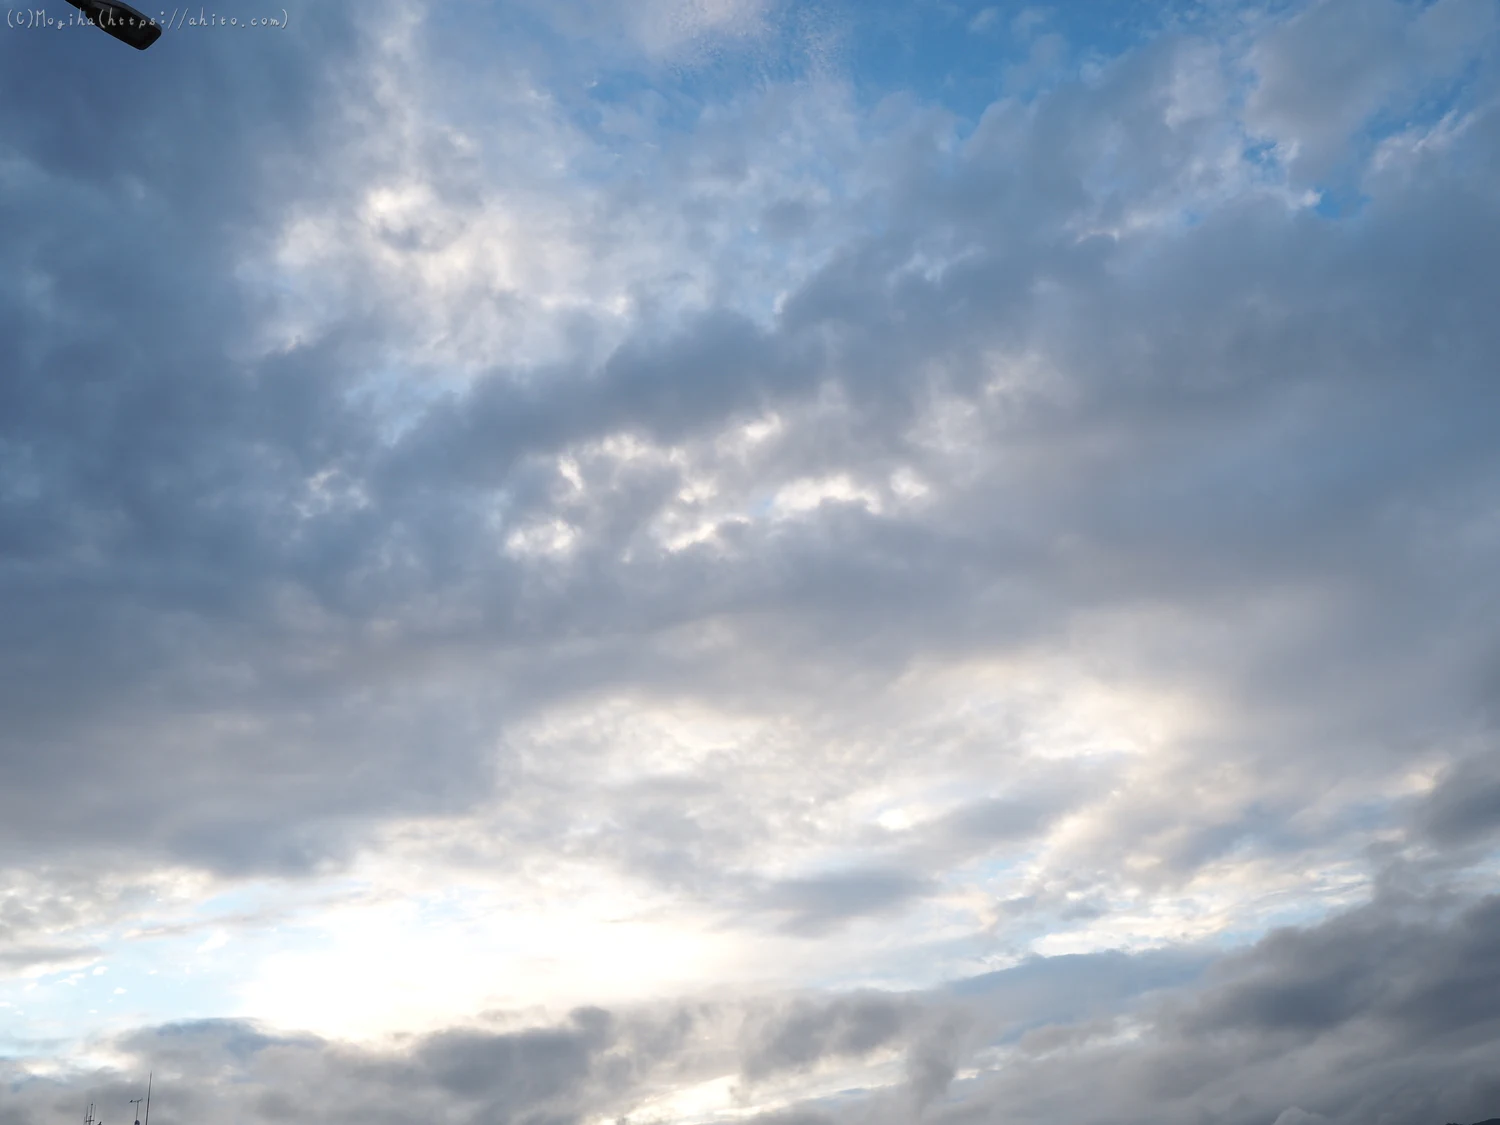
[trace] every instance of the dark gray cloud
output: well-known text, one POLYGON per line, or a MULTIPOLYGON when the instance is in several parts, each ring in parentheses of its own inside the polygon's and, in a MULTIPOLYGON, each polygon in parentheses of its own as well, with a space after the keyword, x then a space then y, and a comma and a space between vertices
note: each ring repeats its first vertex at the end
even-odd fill
POLYGON ((1443 1040, 1489 1039, 1495 1032, 1500 971, 1491 954, 1500 917, 1500 900, 1487 899, 1467 909, 1448 926, 1414 914, 1423 904, 1403 910, 1400 903, 1381 904, 1337 919, 1314 930, 1275 932, 1226 970, 1231 977, 1202 1009, 1187 1019, 1188 1032, 1278 1032, 1315 1036, 1356 1021, 1395 1025, 1404 1035, 1436 1045, 1443 1040))
MULTIPOLYGON (((754 1090, 836 1063, 893 1054, 901 1064, 879 1085, 823 1096, 758 1120, 985 1121, 1190 1122, 1207 1115, 1238 1123, 1302 1120, 1293 1109, 1337 1123, 1481 1121, 1500 1098, 1489 1060, 1500 1036, 1495 999, 1500 900, 1382 898, 1317 925, 1279 931, 1227 957, 1193 950, 1040 961, 934 992, 833 994, 772 1001, 668 1004, 612 1011, 582 1008, 558 1024, 494 1030, 477 1027, 438 1032, 377 1048, 280 1034, 234 1020, 179 1024, 132 1033, 112 1045, 127 1058, 156 1067, 162 1121, 272 1120, 291 1115, 322 1120, 574 1122, 609 1114, 636 1119, 635 1109, 672 1084, 703 1082, 730 1069, 754 1090), (1040 1004, 1048 980, 1078 996, 1079 1007, 1040 1004)), ((31 1125, 91 1100, 107 1106, 132 1096, 133 1084, 121 1073, 101 1071, 50 1078, 11 1076, 6 1125, 31 1125)))
MULTIPOLYGON (((949 1084, 923 1120, 954 1122, 996 1121, 1171 1122, 1212 1119, 1239 1122, 1311 1120, 1400 1122, 1481 1120, 1492 1113, 1500 1092, 1483 1060, 1494 1048, 1494 899, 1444 909, 1419 901, 1380 901, 1317 926, 1275 933, 1253 947, 1220 962, 1203 982, 1184 986, 1169 976, 1156 978, 1161 989, 1140 993, 1141 967, 1125 970, 1138 981, 1127 1004, 1096 997, 1090 1019, 1077 1012, 1030 1030, 1010 1053, 978 1065, 979 1075, 949 1084), (1472 1003, 1455 1003, 1459 992, 1472 996, 1472 1003)), ((1000 993, 969 1008, 975 1025, 990 1032, 951 1037, 946 1051, 926 1049, 949 1076, 970 1066, 1012 1009, 1000 993)), ((886 1092, 848 1109, 831 1100, 821 1109, 829 1120, 915 1121, 908 1092, 886 1092)), ((1062 977, 1069 969, 1061 963, 1044 967, 1062 977)))
POLYGON ((1432 792, 1421 804, 1418 819, 1421 829, 1440 845, 1461 845, 1481 840, 1500 827, 1500 755, 1486 753, 1464 759, 1451 767, 1441 776, 1432 792))
MULTIPOLYGON (((174 1025, 140 1032, 120 1046, 153 1060, 159 1085, 153 1096, 152 1115, 166 1121, 214 1120, 226 1114, 271 1120, 289 1116, 328 1120, 402 1122, 435 1113, 458 1120, 520 1122, 579 1121, 584 1113, 615 1105, 635 1091, 643 1070, 656 1061, 651 1052, 663 1044, 649 1033, 638 1044, 604 1012, 583 1009, 564 1025, 501 1033, 456 1030, 430 1035, 405 1049, 383 1051, 345 1046, 309 1037, 281 1037, 233 1020, 174 1025), (221 1088, 208 1076, 223 1073, 228 1080, 221 1088)), ((73 1111, 65 1091, 52 1083, 30 1081, 14 1088, 19 1097, 8 1109, 7 1122, 30 1122, 30 1107, 46 1107, 47 1115, 73 1111)), ((134 1086, 121 1075, 102 1073, 80 1078, 80 1085, 108 1119, 134 1086)), ((674 1029, 676 1047, 690 1024, 674 1029)))
POLYGON ((773 1013, 762 1024, 751 1023, 744 1038, 742 1074, 752 1082, 785 1071, 803 1070, 830 1058, 862 1057, 894 1041, 920 1016, 920 1008, 897 997, 875 993, 830 999, 824 1002, 801 1001, 773 1013))
MULTIPOLYGON (((53 848, 67 840, 128 839, 190 852, 203 844, 233 866, 274 807, 283 823, 316 816, 243 751, 194 729, 194 714, 224 713, 226 695, 290 672, 297 658, 279 644, 268 653, 258 616, 286 558, 284 504, 306 470, 357 438, 338 407, 339 375, 326 352, 246 371, 231 358, 256 310, 233 279, 246 244, 285 206, 341 109, 368 93, 349 67, 361 29, 353 6, 322 6, 294 13, 297 33, 182 34, 143 61, 122 58, 105 36, 12 32, 1 43, 6 95, 43 112, 20 114, 5 127, 5 143, 16 154, 17 186, 6 198, 7 274, 25 282, 7 290, 3 421, 5 579, 5 818, 13 847, 53 848), (243 803, 230 813, 191 802, 233 780, 262 791, 260 812, 243 803), (228 820, 227 834, 206 842, 206 826, 228 820)), ((296 863, 320 832, 312 824, 268 845, 278 861, 296 863)), ((258 708, 241 693, 242 715, 258 708)))

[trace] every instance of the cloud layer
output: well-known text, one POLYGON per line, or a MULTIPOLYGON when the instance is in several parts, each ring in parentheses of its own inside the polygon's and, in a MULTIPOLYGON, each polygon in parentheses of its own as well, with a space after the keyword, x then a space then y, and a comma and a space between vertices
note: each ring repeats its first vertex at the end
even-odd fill
POLYGON ((1180 1121, 1468 1121, 1500 1113, 1482 1058, 1494 1050, 1496 793, 1497 328, 1500 20, 1483 0, 1060 10, 948 5, 923 10, 737 3, 431 5, 394 0, 298 8, 285 30, 182 29, 139 57, 97 33, 9 31, 0 45, 0 167, 0 1047, 15 1125, 123 1096, 136 1068, 168 1075, 167 1118, 567 1121, 1180 1121))

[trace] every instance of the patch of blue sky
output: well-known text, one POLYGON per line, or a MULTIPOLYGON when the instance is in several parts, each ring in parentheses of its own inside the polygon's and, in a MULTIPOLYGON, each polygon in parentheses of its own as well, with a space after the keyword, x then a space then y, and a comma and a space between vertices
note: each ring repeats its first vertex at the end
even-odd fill
POLYGON ((1248 139, 1241 153, 1241 159, 1253 168, 1262 171, 1265 175, 1279 178, 1285 173, 1284 163, 1277 145, 1273 141, 1257 137, 1253 137, 1248 139))
POLYGON ((272 954, 327 949, 330 943, 318 928, 299 921, 300 910, 328 897, 358 892, 352 884, 294 892, 289 901, 286 886, 252 884, 232 888, 197 905, 184 917, 144 918, 129 928, 88 936, 97 953, 93 958, 57 971, 0 981, 0 1057, 24 1057, 46 1042, 55 1056, 83 1052, 90 1040, 140 1026, 237 1014, 240 1008, 239 993, 250 968, 272 954))
POLYGON ((799 47, 796 20, 777 22, 758 34, 714 39, 710 30, 702 38, 713 46, 697 51, 689 40, 683 51, 656 57, 616 37, 582 36, 572 20, 517 4, 488 5, 459 3, 433 6, 423 31, 435 57, 442 57, 451 69, 478 76, 494 72, 497 64, 512 68, 563 108, 574 124, 587 132, 609 135, 607 108, 649 108, 655 124, 665 132, 694 130, 702 105, 727 103, 743 93, 807 75, 806 53, 799 47))
POLYGON ((929 0, 914 5, 907 0, 874 0, 870 3, 849 4, 850 64, 862 100, 873 103, 897 89, 944 106, 964 121, 975 123, 989 105, 1006 94, 1026 99, 1062 79, 1077 76, 1081 62, 1112 59, 1139 45, 1164 27, 1191 20, 1201 5, 1185 0, 1151 3, 1140 0, 1097 0, 1088 4, 1041 4, 1012 0, 929 0), (1062 52, 1049 56, 1053 44, 1062 52))
POLYGON ((1013 852, 1005 855, 987 857, 967 865, 951 873, 946 882, 964 887, 973 886, 991 887, 1014 877, 1023 870, 1025 863, 1035 854, 1031 852, 1013 852))
POLYGON ((1373 199, 1361 186, 1373 156, 1385 141, 1408 134, 1422 135, 1440 129, 1445 121, 1456 121, 1477 108, 1479 102, 1490 93, 1481 82, 1485 72, 1483 59, 1476 57, 1459 71, 1421 87, 1372 115, 1350 138, 1348 156, 1313 186, 1320 196, 1314 212, 1327 220, 1348 220, 1358 218, 1373 199))
POLYGON ((71 1044, 76 1050, 92 1037, 117 1033, 142 1024, 207 1017, 221 1013, 234 985, 235 975, 228 965, 216 971, 195 956, 193 942, 182 939, 105 947, 99 964, 0 984, 0 1054, 26 1055, 27 1044, 42 1041, 71 1044))
MULTIPOLYGON (((583 45, 569 22, 525 5, 460 3, 433 7, 422 33, 451 68, 478 75, 512 67, 558 103, 577 128, 607 138, 623 112, 645 116, 663 136, 697 130, 703 107, 733 103, 740 96, 831 70, 847 78, 866 111, 895 93, 943 107, 971 126, 994 101, 1007 94, 1025 97, 1078 73, 1080 60, 1103 61, 1117 57, 1169 26, 1203 23, 1205 6, 1192 0, 1097 0, 1087 5, 1045 5, 1012 0, 860 0, 831 0, 777 9, 750 34, 704 35, 705 47, 659 57, 617 46, 583 45)), ((615 134, 615 143, 628 144, 632 138, 615 134)))
POLYGON ((1200 980, 1215 958, 1214 951, 1198 946, 1129 953, 1117 951, 1028 958, 1010 967, 956 981, 946 986, 945 991, 958 998, 985 998, 1012 1015, 989 1043, 993 1046, 1013 1044, 1029 1032, 1045 1026, 1071 1022, 1104 1011, 1129 1011, 1154 992, 1189 986, 1200 980))
POLYGON ((430 56, 442 59, 453 72, 504 74, 518 71, 536 81, 546 82, 559 71, 577 70, 581 60, 575 40, 540 8, 514 3, 481 3, 476 0, 454 0, 428 7, 419 33, 430 56))
POLYGON ((941 988, 949 982, 970 978, 994 944, 978 933, 937 940, 916 940, 915 935, 924 931, 921 927, 893 926, 888 920, 868 919, 856 924, 872 929, 889 929, 894 937, 888 949, 872 949, 866 946, 861 957, 843 960, 838 968, 824 972, 808 982, 811 987, 831 991, 871 988, 897 992, 941 988), (909 940, 897 941, 897 935, 904 935, 909 940))
POLYGON ((486 919, 495 912, 492 899, 466 888, 424 893, 414 903, 416 916, 414 920, 424 926, 442 926, 450 929, 456 927, 468 930, 482 929, 486 919))
POLYGON ((1491 849, 1488 853, 1456 878, 1455 882, 1460 885, 1469 893, 1476 896, 1494 895, 1496 887, 1500 887, 1500 850, 1491 849))

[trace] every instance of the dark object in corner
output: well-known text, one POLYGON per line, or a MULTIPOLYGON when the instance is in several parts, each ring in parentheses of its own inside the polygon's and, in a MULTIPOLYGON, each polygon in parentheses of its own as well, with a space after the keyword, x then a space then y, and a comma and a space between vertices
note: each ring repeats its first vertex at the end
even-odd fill
POLYGON ((139 50, 144 50, 150 46, 161 36, 162 28, 157 22, 121 0, 66 0, 81 11, 89 21, 115 38, 139 50))
POLYGON ((1500 1125, 1500 1118, 1493 1118, 1482 1122, 1476 1123, 1476 1125, 1500 1125))

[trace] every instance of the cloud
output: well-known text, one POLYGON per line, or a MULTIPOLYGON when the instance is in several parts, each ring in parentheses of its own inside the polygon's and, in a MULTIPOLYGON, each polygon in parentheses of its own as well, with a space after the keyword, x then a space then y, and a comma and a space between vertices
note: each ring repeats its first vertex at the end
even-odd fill
POLYGON ((1314 180, 1329 174, 1357 140, 1367 121, 1378 112, 1411 113, 1424 87, 1448 79, 1477 55, 1494 48, 1491 39, 1497 28, 1492 8, 1463 0, 1449 0, 1429 5, 1405 5, 1394 2, 1362 4, 1325 0, 1310 5, 1260 39, 1251 55, 1257 82, 1246 114, 1251 127, 1290 147, 1294 169, 1314 180))
POLYGON ((1289 1108, 1277 1117, 1275 1125, 1314 1125, 1327 1119, 1321 1115, 1313 1114, 1294 1106, 1289 1108))
MULTIPOLYGON (((1369 310, 1423 300, 1365 262, 1385 223, 1405 222, 1398 198, 1370 215, 1370 236, 1316 226, 1249 188, 1221 214, 1135 258, 1145 240, 1075 239, 1078 222, 1117 222, 1124 204, 1197 191, 1184 169, 1219 138, 1213 117, 1172 130, 1156 98, 1190 57, 1161 50, 1022 110, 1000 103, 965 144, 950 185, 918 159, 881 205, 915 205, 889 234, 857 238, 797 284, 772 323, 713 306, 657 331, 644 322, 596 367, 578 361, 533 377, 502 366, 414 411, 398 441, 381 440, 379 415, 351 400, 366 353, 349 349, 347 329, 256 362, 253 375, 201 377, 230 362, 205 335, 201 360, 121 375, 95 409, 86 398, 27 439, 25 458, 60 457, 25 519, 69 510, 90 521, 25 541, 56 581, 100 582, 92 604, 30 592, 11 620, 46 686, 20 676, 13 711, 34 737, 73 747, 32 760, 58 767, 52 799, 86 808, 83 830, 118 837, 144 821, 143 844, 233 868, 309 869, 343 854, 342 838, 365 818, 457 809, 493 783, 491 751, 506 721, 501 709, 473 708, 464 675, 505 682, 514 670, 463 671, 457 646, 534 646, 529 662, 548 667, 546 637, 639 634, 649 664, 652 632, 696 620, 732 621, 751 647, 780 648, 769 622, 818 621, 824 657, 883 648, 896 663, 919 652, 1028 645, 1055 628, 1057 607, 1118 606, 1176 591, 1205 600, 1240 596, 1254 565, 1341 590, 1348 577, 1320 577, 1310 546, 1321 538, 1331 565, 1364 546, 1357 525, 1342 537, 1320 517, 1333 504, 1350 520, 1431 451, 1426 480, 1465 457, 1462 438, 1438 452, 1417 433, 1361 452, 1409 404, 1391 357, 1420 362, 1423 336, 1380 344, 1369 310), (779 526, 754 519, 755 492, 840 471, 852 481, 888 481, 904 470, 943 484, 923 502, 823 502, 779 526), (1316 361, 1333 343, 1394 373, 1361 413, 1338 415, 1338 384, 1260 375, 1316 361), (138 783, 113 775, 119 731, 163 757, 136 777, 173 780, 130 815, 68 789, 68 779, 109 778, 112 793, 138 783), (650 538, 653 525, 689 514, 679 500, 688 470, 719 491, 700 546, 671 554, 650 538), (737 466, 718 454, 726 435, 773 413, 784 429, 737 466), (933 231, 968 232, 964 254, 937 271, 907 264, 933 231), (527 528, 551 528, 566 552, 507 556, 494 541, 529 542, 527 528), (1130 156, 1088 156, 1116 120, 1136 122, 1130 156), (928 436, 944 409, 979 407, 958 444, 928 436), (991 387, 1026 356, 1046 356, 1003 408, 991 387), (67 660, 90 705, 62 708, 52 670, 67 660), (123 560, 97 578, 56 568, 65 553, 123 560), (1297 466, 1298 488, 1249 485, 1271 463, 1297 466), (279 746, 279 764, 238 773, 250 743, 279 746), (1033 217, 1023 244, 987 216, 1011 212, 1033 217), (1083 337, 1051 328, 1067 306, 1095 328, 1083 337), (405 731, 439 731, 440 755, 420 754, 405 731), (576 496, 559 490, 565 460, 587 473, 576 496), (1362 294, 1332 310, 1317 293, 1362 294), (234 809, 203 794, 203 784, 233 794, 234 809), (909 375, 940 365, 946 385, 909 375), (1244 300, 1253 291, 1279 294, 1264 308, 1244 300), (115 437, 84 446, 89 425, 115 437), (1329 412, 1293 413, 1304 396, 1329 412), (1149 439, 1177 417, 1172 442, 1149 439), (1318 452, 1332 432, 1339 456, 1318 452)), ((469 223, 458 190, 470 174, 432 157, 433 209, 469 223)), ((872 170, 916 144, 943 144, 943 127, 913 118, 869 158, 872 170)), ((224 291, 221 310, 165 288, 151 300, 232 322, 253 295, 224 291)), ((268 140, 283 162, 306 158, 329 111, 268 140)), ((347 49, 418 84, 376 45, 345 30, 347 49)), ((32 840, 47 834, 27 801, 9 820, 32 840)), ((1176 853, 1189 868, 1221 851, 1184 841, 1176 853)), ((1456 181, 1454 203, 1418 223, 1481 205, 1456 181)), ((602 649, 584 682, 621 681, 602 649)), ((62 370, 44 365, 24 385, 39 389, 63 385, 62 370)), ((394 263, 420 263, 420 244, 382 249, 394 263)), ((328 92, 329 106, 356 105, 363 92, 328 92)), ((261 202, 274 215, 277 186, 265 180, 261 202)), ((375 285, 352 305, 394 299, 375 285)), ((1446 376, 1463 395, 1464 359, 1446 376)), ((440 108, 417 98, 413 122, 440 108)), ((1226 823, 1198 838, 1236 838, 1226 823)))
POLYGON ((1480 754, 1457 762, 1444 773, 1433 790, 1423 801, 1419 815, 1419 822, 1424 831, 1440 845, 1454 846, 1481 839, 1500 825, 1500 767, 1492 754, 1480 754))
POLYGON ((822 932, 837 921, 888 910, 927 889, 923 882, 903 873, 874 869, 784 881, 774 886, 767 894, 767 906, 791 913, 789 924, 796 931, 812 933, 822 932))
POLYGON ((804 1000, 774 1014, 764 1026, 756 1028, 744 1052, 743 1077, 754 1082, 782 1071, 805 1069, 826 1059, 844 1056, 862 1057, 896 1039, 911 1021, 915 1011, 895 998, 872 994, 837 998, 823 1004, 804 1000))
MULTIPOLYGON (((1495 355, 1497 109, 1492 11, 1480 3, 1323 3, 1179 24, 1125 50, 1053 20, 1037 46, 1047 88, 1009 87, 976 114, 825 65, 791 65, 800 24, 776 4, 317 5, 274 34, 166 36, 140 66, 103 37, 2 37, 0 90, 35 109, 0 121, 0 713, 0 1000, 61 1004, 60 970, 96 957, 144 975, 221 930, 218 991, 182 972, 177 1011, 242 1011, 276 973, 366 1002, 371 1042, 136 1012, 137 1039, 77 1002, 50 1022, 30 1013, 17 1041, 166 1057, 189 1094, 167 1116, 247 1115, 585 1122, 749 1090, 739 1109, 807 1120, 1455 1120, 1491 1116, 1494 902, 1472 899, 1494 862, 1495 355), (605 949, 630 949, 663 997, 485 1023, 503 966, 593 981, 605 949), (447 1012, 395 1043, 401 988, 440 978, 447 1012), (1332 210, 1308 191, 1337 188, 1360 205, 1332 210), (354 918, 391 927, 359 943, 354 918)), ((30 1122, 96 1079, 43 1080, 32 1056, 10 1068, 30 1122)))
POLYGON ((38 947, 20 946, 0 951, 0 965, 9 971, 34 971, 39 968, 54 970, 89 964, 99 957, 100 949, 87 947, 38 947))
MULTIPOLYGON (((406 1121, 437 1115, 468 1119, 583 1121, 607 1114, 631 1118, 664 1089, 709 1085, 729 1067, 748 1085, 725 1090, 724 1110, 751 1091, 781 1090, 782 1108, 756 1120, 913 1120, 1043 1120, 1056 1113, 1078 1121, 1190 1121, 1212 1112, 1232 1121, 1476 1120, 1500 1094, 1483 1064, 1497 1037, 1492 999, 1497 901, 1387 900, 1338 915, 1317 926, 1277 931, 1249 949, 1215 959, 1207 977, 1177 975, 1159 955, 1041 962, 940 991, 657 1003, 611 1011, 580 1009, 558 1023, 493 1022, 359 1048, 310 1036, 284 1036, 236 1020, 187 1023, 133 1032, 112 1045, 124 1060, 155 1065, 164 1120, 270 1119, 290 1112, 406 1121), (1022 1038, 1014 1030, 1032 1019, 1016 1004, 1033 988, 1042 1014, 1048 993, 1071 989, 1089 996, 1087 1009, 1056 1008, 1022 1038), (862 1060, 873 1067, 862 1089, 826 1087, 830 1065, 862 1060), (1332 993, 1349 999, 1352 984, 1371 993, 1360 1002, 1327 1002, 1332 993)), ((7 1119, 22 1124, 87 1093, 102 1104, 127 1090, 122 1074, 101 1071, 15 1081, 7 1119)))

